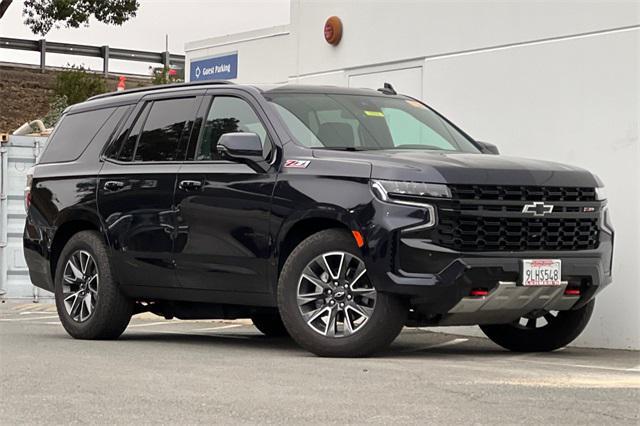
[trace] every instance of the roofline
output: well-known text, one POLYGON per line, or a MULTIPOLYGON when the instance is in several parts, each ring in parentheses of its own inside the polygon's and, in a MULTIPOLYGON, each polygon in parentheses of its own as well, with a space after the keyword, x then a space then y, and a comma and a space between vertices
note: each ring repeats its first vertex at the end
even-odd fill
POLYGON ((209 48, 215 48, 232 44, 250 42, 261 39, 281 36, 290 35, 290 24, 282 25, 263 28, 220 36, 192 41, 185 43, 184 52, 192 52, 209 48))
MULTIPOLYGON (((263 93, 322 93, 345 94, 354 94, 373 96, 388 96, 391 94, 383 94, 378 90, 367 88, 353 88, 340 86, 297 84, 267 85, 245 84, 239 84, 225 80, 208 80, 206 81, 201 81, 155 85, 96 95, 86 100, 85 102, 100 100, 116 100, 127 95, 135 95, 144 94, 150 92, 157 92, 211 86, 238 86, 251 87, 263 93)), ((404 96, 400 94, 395 96, 404 96)))
POLYGON ((114 97, 118 96, 151 91, 157 91, 165 89, 184 88, 211 85, 234 85, 235 83, 225 80, 215 80, 213 81, 201 81, 178 83, 159 85, 155 85, 142 87, 120 91, 106 93, 93 96, 87 99, 87 101, 114 97))

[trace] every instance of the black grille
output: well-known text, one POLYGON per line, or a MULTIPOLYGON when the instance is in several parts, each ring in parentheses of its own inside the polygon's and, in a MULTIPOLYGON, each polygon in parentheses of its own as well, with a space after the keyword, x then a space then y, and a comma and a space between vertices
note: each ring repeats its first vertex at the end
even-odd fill
POLYGON ((524 186, 505 186, 471 185, 450 185, 453 199, 466 200, 483 200, 528 201, 550 201, 554 202, 569 201, 596 201, 596 194, 594 188, 579 187, 546 187, 524 186))
POLYGON ((596 200, 595 188, 570 187, 493 186, 482 185, 450 185, 452 200, 429 200, 437 205, 438 221, 435 228, 421 231, 421 237, 429 239, 435 244, 458 251, 472 252, 485 251, 568 251, 596 249, 599 242, 599 218, 602 204, 596 200), (553 211, 540 217, 522 211, 526 205, 536 201, 553 205, 553 211))
POLYGON ((597 218, 574 219, 570 218, 516 218, 465 216, 451 216, 441 215, 438 225, 431 233, 431 238, 435 244, 459 251, 507 251, 564 250, 583 250, 596 248, 598 244, 599 231, 597 218))

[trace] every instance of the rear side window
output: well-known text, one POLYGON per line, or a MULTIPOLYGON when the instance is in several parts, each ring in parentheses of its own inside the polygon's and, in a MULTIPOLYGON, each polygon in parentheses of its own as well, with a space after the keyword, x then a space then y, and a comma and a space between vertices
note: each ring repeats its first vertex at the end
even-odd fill
POLYGON ((95 136, 105 124, 117 108, 107 108, 97 110, 65 115, 58 124, 48 143, 46 148, 41 157, 39 163, 69 162, 78 159, 95 136))
POLYGON ((187 122, 192 118, 194 111, 194 98, 184 98, 155 101, 152 105, 141 132, 134 156, 134 161, 173 161, 182 160, 179 151, 180 141, 187 122))
POLYGON ((127 127, 106 150, 104 155, 108 158, 122 162, 141 161, 147 162, 156 161, 180 161, 184 159, 186 145, 196 110, 196 97, 167 99, 146 102, 136 113, 135 121, 127 127))
POLYGON ((148 114, 151 104, 145 104, 136 121, 128 134, 123 134, 124 142, 119 150, 115 154, 115 158, 120 161, 132 161, 138 139, 143 125, 148 114))

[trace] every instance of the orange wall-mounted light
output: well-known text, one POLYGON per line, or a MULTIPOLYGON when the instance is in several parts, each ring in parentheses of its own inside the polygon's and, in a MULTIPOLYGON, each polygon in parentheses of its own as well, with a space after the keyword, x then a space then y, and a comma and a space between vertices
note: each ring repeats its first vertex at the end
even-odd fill
POLYGON ((326 21, 324 27, 324 37, 326 41, 330 44, 335 46, 340 42, 342 35, 343 28, 341 20, 336 16, 330 16, 326 21))

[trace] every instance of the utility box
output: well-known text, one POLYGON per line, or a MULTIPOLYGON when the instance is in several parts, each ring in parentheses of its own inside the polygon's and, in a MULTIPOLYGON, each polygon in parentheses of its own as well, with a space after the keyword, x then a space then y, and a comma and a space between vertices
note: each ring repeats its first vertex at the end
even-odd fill
POLYGON ((9 135, 8 140, 0 142, 0 279, 0 297, 15 299, 32 299, 36 301, 41 297, 52 297, 51 293, 36 288, 31 283, 24 257, 22 239, 26 215, 24 203, 24 191, 27 173, 33 165, 46 144, 47 136, 21 136, 9 135))

